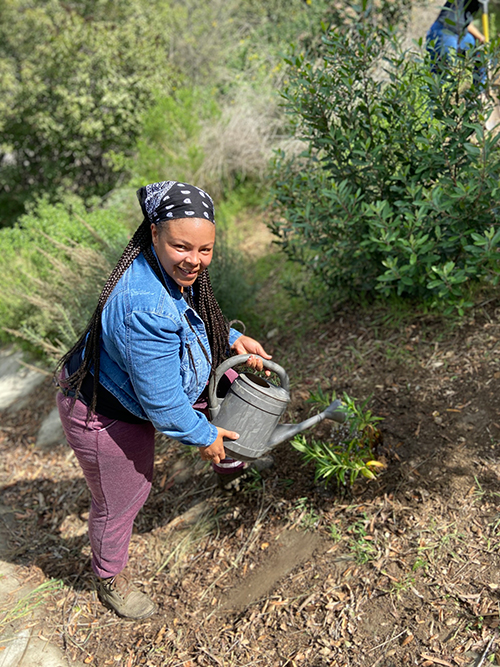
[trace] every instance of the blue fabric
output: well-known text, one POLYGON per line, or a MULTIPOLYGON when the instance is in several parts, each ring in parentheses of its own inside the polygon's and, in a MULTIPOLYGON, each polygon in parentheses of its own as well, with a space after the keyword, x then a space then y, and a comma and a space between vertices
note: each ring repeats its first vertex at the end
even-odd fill
MULTIPOLYGON (((99 382, 109 391, 134 415, 151 421, 157 430, 187 445, 208 446, 217 438, 217 429, 199 412, 192 407, 206 386, 211 370, 210 365, 201 348, 200 342, 211 359, 210 347, 204 324, 196 312, 188 306, 175 282, 164 272, 167 291, 141 254, 125 272, 111 294, 103 310, 99 382)), ((229 339, 230 346, 242 334, 231 328, 229 339)))
MULTIPOLYGON (((439 21, 435 21, 431 26, 426 36, 426 49, 430 53, 433 63, 432 71, 436 72, 448 60, 454 58, 458 52, 467 50, 477 44, 473 35, 467 31, 459 35, 449 30, 439 21)), ((474 83, 486 83, 486 74, 484 68, 476 67, 474 73, 474 83)))
POLYGON ((466 31, 459 35, 446 29, 444 25, 439 21, 435 21, 431 26, 426 37, 427 48, 430 53, 437 56, 447 55, 451 49, 456 51, 461 50, 466 50, 472 46, 475 46, 475 39, 472 34, 466 31))

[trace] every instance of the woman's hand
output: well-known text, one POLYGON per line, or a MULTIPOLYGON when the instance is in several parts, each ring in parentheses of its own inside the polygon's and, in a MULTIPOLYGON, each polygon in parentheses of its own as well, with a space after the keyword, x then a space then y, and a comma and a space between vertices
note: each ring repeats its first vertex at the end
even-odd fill
POLYGON ((226 456, 223 443, 223 438, 225 437, 234 440, 239 439, 239 434, 235 432, 224 429, 220 427, 217 427, 218 435, 215 441, 208 447, 200 447, 199 450, 202 460, 211 462, 217 464, 224 460, 226 456))
MULTIPOLYGON (((266 359, 270 359, 273 357, 265 352, 264 348, 259 342, 248 336, 242 335, 235 341, 231 347, 231 349, 239 355, 244 354, 255 354, 266 359)), ((261 371, 264 369, 262 360, 255 357, 250 357, 245 364, 256 370, 261 371)), ((270 375, 270 371, 266 371, 266 375, 270 375)))

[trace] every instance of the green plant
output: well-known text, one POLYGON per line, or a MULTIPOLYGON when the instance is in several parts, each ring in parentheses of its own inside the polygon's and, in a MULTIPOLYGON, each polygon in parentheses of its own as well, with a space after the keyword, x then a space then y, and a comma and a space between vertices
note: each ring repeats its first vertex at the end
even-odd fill
MULTIPOLYGON (((250 268, 248 260, 234 245, 230 244, 223 230, 218 230, 212 263, 209 270, 214 292, 224 314, 229 321, 237 319, 244 320, 251 315, 253 307, 254 291, 252 286, 248 279, 250 268)), ((238 328, 238 324, 234 325, 238 328)))
POLYGON ((100 209, 88 214, 80 201, 71 198, 66 204, 50 205, 43 199, 32 213, 23 217, 14 227, 0 229, 0 248, 4 269, 0 276, 0 289, 2 293, 0 304, 0 329, 4 339, 6 334, 23 339, 30 347, 52 359, 58 358, 74 341, 83 329, 94 308, 102 285, 127 242, 129 230, 116 211, 100 209))
POLYGON ((412 589, 415 582, 415 578, 408 574, 400 581, 391 581, 390 594, 395 596, 398 600, 402 593, 412 589))
MULTIPOLYGON (((291 443, 294 448, 301 452, 305 461, 315 463, 315 479, 324 481, 325 485, 332 480, 342 484, 353 484, 360 474, 369 479, 375 479, 375 470, 384 467, 382 463, 374 459, 374 447, 379 437, 379 433, 375 425, 382 418, 374 416, 371 410, 366 409, 367 401, 358 406, 355 400, 344 393, 344 410, 347 416, 345 425, 337 433, 337 440, 327 442, 300 434, 294 437, 291 443)), ((330 399, 321 389, 314 394, 317 403, 322 407, 331 403, 330 399)))
POLYGON ((294 509, 299 512, 300 526, 306 530, 316 527, 320 519, 320 515, 319 515, 308 497, 303 497, 296 500, 294 509))
POLYGON ((412 567, 412 571, 415 572, 419 570, 420 569, 424 569, 422 570, 427 571, 429 565, 428 561, 426 559, 419 555, 416 559, 412 567))
POLYGON ((489 60, 491 81, 497 76, 498 43, 460 58, 454 72, 432 73, 428 55, 403 52, 396 30, 371 20, 373 8, 366 0, 360 7, 350 6, 351 24, 324 30, 323 44, 310 54, 298 53, 289 59, 290 78, 282 93, 294 133, 302 138, 306 148, 299 157, 278 153, 274 165, 274 178, 271 196, 277 216, 271 227, 284 251, 294 260, 310 268, 330 289, 336 299, 340 293, 358 297, 362 294, 405 297, 422 300, 449 313, 456 311, 461 314, 474 302, 473 286, 496 286, 500 276, 500 210, 497 205, 500 176, 499 134, 485 132, 484 125, 494 103, 471 83, 474 62, 489 60))
POLYGON ((329 532, 330 532, 330 536, 335 543, 337 543, 341 541, 342 537, 342 533, 338 526, 334 524, 333 523, 330 527, 329 532))
POLYGON ((38 586, 33 590, 19 599, 11 609, 5 608, 0 608, 0 631, 4 630, 8 624, 32 614, 36 609, 47 602, 47 597, 53 593, 63 588, 63 582, 60 580, 51 579, 38 586))
POLYGON ((372 542, 371 537, 367 532, 366 526, 367 520, 365 515, 361 520, 357 521, 348 528, 349 538, 349 549, 359 564, 364 564, 376 558, 378 553, 377 549, 372 542))

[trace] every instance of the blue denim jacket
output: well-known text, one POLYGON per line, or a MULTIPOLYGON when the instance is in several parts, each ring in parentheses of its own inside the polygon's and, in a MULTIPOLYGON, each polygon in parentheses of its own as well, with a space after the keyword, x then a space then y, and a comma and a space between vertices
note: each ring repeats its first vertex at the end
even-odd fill
MULTIPOLYGON (((100 373, 99 382, 109 391, 134 415, 151 421, 157 430, 187 445, 208 446, 217 438, 217 430, 202 414, 191 407, 205 388, 210 374, 210 366, 199 344, 203 345, 210 359, 210 347, 203 321, 193 309, 189 307, 175 282, 164 271, 166 290, 141 253, 124 273, 105 305, 102 315, 102 327, 100 373)), ((230 346, 242 334, 231 328, 229 340, 230 346)))

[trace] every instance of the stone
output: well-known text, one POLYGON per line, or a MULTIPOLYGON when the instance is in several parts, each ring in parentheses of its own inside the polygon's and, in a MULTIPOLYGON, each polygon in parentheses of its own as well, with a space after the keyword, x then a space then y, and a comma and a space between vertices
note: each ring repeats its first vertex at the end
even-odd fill
POLYGON ((12 411, 18 410, 28 404, 30 393, 44 381, 46 374, 42 371, 37 371, 23 366, 21 362, 23 357, 22 352, 16 350, 12 347, 0 349, 0 410, 8 409, 12 411))
POLYGON ((47 448, 67 442, 65 436, 57 407, 54 407, 43 421, 38 433, 36 441, 36 447, 43 448, 47 448))

